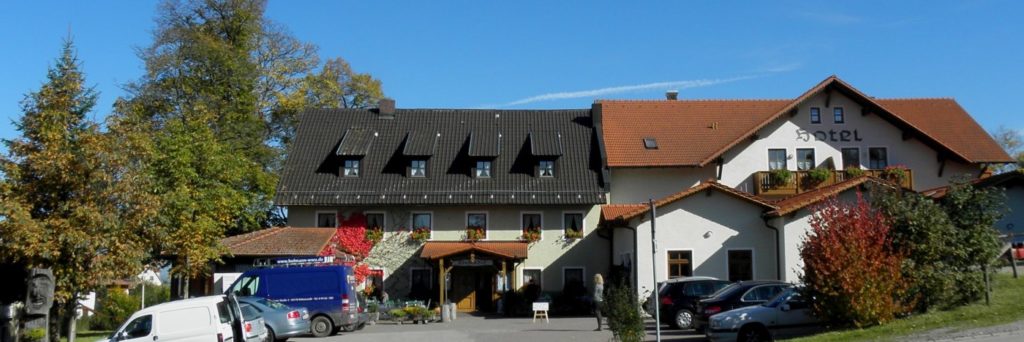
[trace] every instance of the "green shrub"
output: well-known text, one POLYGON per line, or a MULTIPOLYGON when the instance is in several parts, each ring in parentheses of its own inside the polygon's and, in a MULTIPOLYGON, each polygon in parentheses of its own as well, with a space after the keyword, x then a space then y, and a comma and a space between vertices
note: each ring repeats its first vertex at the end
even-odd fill
POLYGON ((607 314, 607 318, 608 324, 613 333, 619 340, 624 342, 643 341, 645 336, 645 328, 643 318, 640 311, 640 305, 635 290, 624 281, 609 286, 605 298, 604 305, 601 309, 607 314))
POLYGON ((42 328, 35 328, 26 331, 22 337, 22 341, 29 342, 42 342, 46 336, 46 330, 42 328))
POLYGON ((824 168, 814 168, 807 172, 808 181, 814 184, 819 184, 826 181, 830 176, 832 171, 824 168))
POLYGON ((379 310, 379 304, 375 302, 370 302, 369 304, 368 302, 367 308, 368 312, 373 313, 378 312, 379 310))
POLYGON ((776 186, 785 185, 791 181, 792 177, 792 172, 787 169, 775 169, 768 172, 770 176, 772 181, 772 185, 776 186))
POLYGON ((848 179, 859 177, 865 174, 864 170, 858 167, 857 167, 852 166, 845 169, 845 173, 848 179))
POLYGON ((389 315, 390 315, 392 319, 398 321, 403 320, 406 318, 407 314, 405 310, 401 308, 397 308, 389 311, 389 315))
POLYGON ((111 330, 115 329, 126 320, 134 312, 140 309, 140 303, 138 297, 130 296, 119 289, 114 289, 106 292, 106 296, 97 300, 97 312, 91 323, 91 328, 98 330, 111 330))

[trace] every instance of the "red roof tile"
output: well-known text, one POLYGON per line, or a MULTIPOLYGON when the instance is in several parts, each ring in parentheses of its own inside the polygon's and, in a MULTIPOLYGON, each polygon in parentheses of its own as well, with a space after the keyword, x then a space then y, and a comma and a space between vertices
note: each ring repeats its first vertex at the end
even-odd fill
POLYGON ((309 228, 275 227, 229 237, 222 239, 221 243, 233 256, 308 256, 317 255, 330 241, 337 230, 330 228, 309 228))
POLYGON ((474 242, 452 241, 429 241, 424 244, 423 249, 420 254, 421 257, 427 259, 436 259, 471 251, 483 252, 501 257, 513 259, 526 259, 528 255, 528 243, 515 241, 478 241, 474 242))
POLYGON ((775 203, 776 209, 767 213, 768 216, 782 216, 799 210, 820 202, 868 182, 891 187, 898 188, 896 185, 873 177, 865 176, 861 176, 852 179, 786 198, 775 203))
MULTIPOLYGON (((1012 184, 1020 184, 1024 183, 1024 169, 1020 169, 1011 171, 996 175, 971 180, 970 183, 977 187, 1003 186, 1009 183, 1012 184)), ((938 199, 946 196, 950 186, 943 186, 937 188, 921 191, 922 195, 938 199)))
POLYGON ((953 99, 898 99, 882 100, 869 97, 835 76, 830 76, 795 99, 771 100, 662 100, 640 101, 599 100, 595 105, 601 112, 602 133, 609 167, 705 166, 730 149, 756 134, 760 129, 794 109, 807 99, 828 88, 837 90, 864 104, 868 110, 913 133, 924 142, 939 150, 948 150, 952 156, 972 163, 995 162, 1008 162, 1013 161, 953 99), (656 138, 658 149, 645 149, 643 139, 648 137, 656 138))

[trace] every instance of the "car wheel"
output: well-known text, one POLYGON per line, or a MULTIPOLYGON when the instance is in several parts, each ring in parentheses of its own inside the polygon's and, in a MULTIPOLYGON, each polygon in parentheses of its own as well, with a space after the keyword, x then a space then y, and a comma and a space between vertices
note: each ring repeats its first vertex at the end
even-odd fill
POLYGON ((772 340, 770 335, 767 330, 763 327, 759 326, 743 327, 739 333, 738 342, 763 342, 772 340))
POLYGON ((680 329, 689 329, 693 327, 693 319, 694 317, 692 312, 686 309, 682 309, 677 311, 674 317, 672 324, 675 328, 680 329))
POLYGON ((266 326, 267 335, 266 339, 263 341, 270 342, 276 342, 277 340, 275 335, 273 331, 269 325, 266 326))
POLYGON ((324 316, 316 316, 311 320, 310 327, 311 333, 316 337, 326 337, 332 334, 336 330, 331 320, 324 316))

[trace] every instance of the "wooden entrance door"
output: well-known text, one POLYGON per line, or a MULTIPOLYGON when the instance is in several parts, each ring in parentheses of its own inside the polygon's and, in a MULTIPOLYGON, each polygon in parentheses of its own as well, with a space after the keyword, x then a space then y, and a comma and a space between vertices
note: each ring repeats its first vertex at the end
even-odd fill
POLYGON ((468 312, 475 311, 477 298, 476 289, 476 272, 457 268, 452 270, 451 285, 451 290, 450 295, 451 301, 456 303, 458 312, 468 312))

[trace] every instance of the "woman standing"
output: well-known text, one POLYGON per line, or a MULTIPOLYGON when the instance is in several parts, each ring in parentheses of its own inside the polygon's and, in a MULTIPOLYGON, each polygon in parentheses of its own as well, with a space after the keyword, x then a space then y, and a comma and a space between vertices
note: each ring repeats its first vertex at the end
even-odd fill
POLYGON ((598 325, 597 329, 594 331, 601 331, 602 323, 602 315, 601 311, 603 306, 603 293, 604 289, 603 282, 603 278, 599 272, 594 275, 594 289, 593 296, 594 310, 596 317, 598 325))

